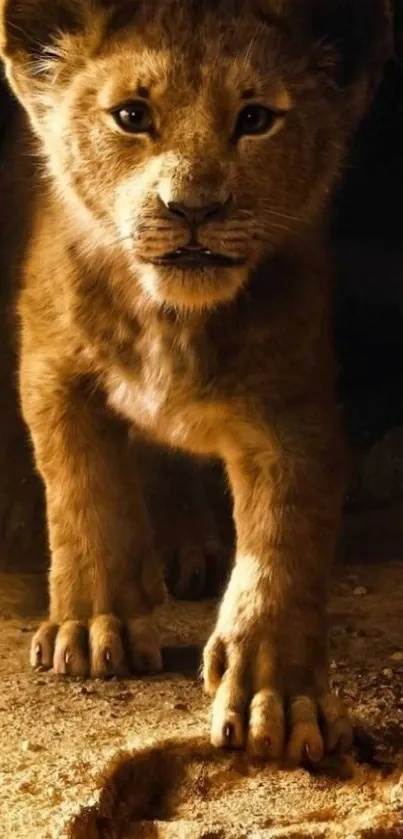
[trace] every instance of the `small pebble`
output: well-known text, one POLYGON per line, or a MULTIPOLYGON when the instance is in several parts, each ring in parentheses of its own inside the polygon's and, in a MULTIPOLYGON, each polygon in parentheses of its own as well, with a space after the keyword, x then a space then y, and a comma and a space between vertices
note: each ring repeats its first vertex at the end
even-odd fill
POLYGON ((186 703, 182 702, 178 702, 173 705, 173 709, 178 711, 182 711, 184 712, 189 711, 189 707, 186 703))
POLYGON ((37 789, 34 783, 32 782, 26 781, 19 784, 18 789, 21 793, 35 795, 37 791, 37 789))
POLYGON ((50 800, 53 805, 60 803, 61 797, 60 792, 54 787, 49 787, 46 792, 47 796, 50 800))
POLYGON ((393 678, 393 670, 389 668, 386 668, 382 670, 382 674, 386 677, 390 679, 393 678))
POLYGON ((28 740, 24 740, 21 745, 22 750, 26 753, 31 752, 37 752, 42 751, 43 747, 41 745, 28 740))
POLYGON ((403 777, 397 784, 393 786, 390 792, 390 801, 392 805, 399 808, 403 807, 403 777))
POLYGON ((403 652, 399 651, 396 652, 390 656, 391 660, 398 662, 402 662, 403 660, 403 652))
POLYGON ((368 594, 369 592, 368 588, 364 586, 356 586, 353 590, 354 597, 355 596, 363 596, 368 594))
POLYGON ((112 696, 112 699, 119 701, 125 702, 131 700, 133 696, 132 692, 130 691, 121 691, 112 696))

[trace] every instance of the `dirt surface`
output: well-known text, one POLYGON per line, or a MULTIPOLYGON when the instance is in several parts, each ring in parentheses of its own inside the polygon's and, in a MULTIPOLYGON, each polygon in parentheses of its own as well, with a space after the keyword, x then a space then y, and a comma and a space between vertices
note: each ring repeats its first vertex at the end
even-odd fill
POLYGON ((28 667, 27 650, 44 604, 44 580, 38 576, 0 574, 0 838, 14 839, 63 839, 70 828, 73 839, 133 839, 138 836, 182 839, 266 839, 270 837, 364 839, 403 837, 403 563, 340 566, 336 571, 331 609, 331 665, 334 687, 346 699, 358 727, 355 755, 342 763, 329 762, 314 772, 251 765, 241 754, 214 754, 208 746, 209 701, 204 697, 197 674, 200 646, 207 637, 214 615, 214 604, 168 604, 161 618, 167 673, 151 679, 108 683, 61 681, 48 674, 33 674, 28 667), (151 750, 165 738, 183 740, 181 748, 166 757, 151 750), (152 775, 152 791, 146 807, 137 806, 148 774, 152 775), (105 778, 105 768, 121 749, 132 754, 121 758, 105 778), (86 806, 94 807, 71 826, 67 824, 86 806), (137 750, 152 748, 142 759, 137 750))

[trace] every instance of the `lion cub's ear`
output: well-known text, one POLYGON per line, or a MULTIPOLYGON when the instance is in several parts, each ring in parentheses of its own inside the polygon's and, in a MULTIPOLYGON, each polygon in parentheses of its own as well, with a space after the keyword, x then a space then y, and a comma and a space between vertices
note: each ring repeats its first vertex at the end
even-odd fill
POLYGON ((333 45, 339 56, 338 73, 338 82, 343 88, 353 84, 365 73, 376 85, 386 61, 392 54, 392 17, 390 0, 303 0, 303 4, 307 5, 312 33, 316 38, 333 45))
POLYGON ((137 0, 0 0, 0 55, 7 59, 15 58, 37 60, 42 56, 44 51, 51 53, 52 45, 59 42, 62 36, 78 35, 88 28, 93 32, 97 20, 115 22, 122 18, 126 23, 135 16, 138 5, 137 0))
POLYGON ((323 55, 322 67, 327 67, 328 74, 336 88, 344 91, 353 103, 352 110, 359 117, 367 105, 375 88, 380 81, 386 61, 393 55, 393 33, 391 0, 258 0, 262 13, 274 11, 300 41, 309 56, 314 60, 323 55))
POLYGON ((97 36, 98 5, 96 0, 0 0, 0 56, 4 61, 7 78, 16 95, 29 113, 34 122, 43 108, 45 90, 55 90, 69 77, 72 68, 78 68, 93 46, 93 41, 97 36))
POLYGON ((38 0, 0 0, 0 52, 5 59, 19 59, 26 62, 40 59, 45 50, 64 33, 71 34, 80 31, 85 21, 85 17, 89 4, 84 0, 38 0))

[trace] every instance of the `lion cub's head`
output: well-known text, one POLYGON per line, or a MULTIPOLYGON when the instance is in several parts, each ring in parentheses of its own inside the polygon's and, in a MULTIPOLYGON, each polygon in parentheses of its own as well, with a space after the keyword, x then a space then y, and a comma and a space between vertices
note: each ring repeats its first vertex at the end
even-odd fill
POLYGON ((176 307, 205 308, 231 298, 263 259, 317 214, 337 172, 346 137, 359 116, 384 59, 388 29, 384 0, 0 0, 2 53, 10 81, 41 140, 58 195, 73 223, 78 220, 85 245, 102 250, 108 259, 124 260, 128 285, 134 274, 149 299, 176 307))

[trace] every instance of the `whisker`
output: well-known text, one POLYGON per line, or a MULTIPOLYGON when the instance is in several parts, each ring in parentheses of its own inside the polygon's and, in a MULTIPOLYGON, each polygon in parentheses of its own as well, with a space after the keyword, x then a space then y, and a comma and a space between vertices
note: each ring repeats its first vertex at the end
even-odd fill
MULTIPOLYGON (((272 216, 280 218, 291 221, 302 222, 304 221, 303 217, 293 214, 277 211, 269 205, 265 207, 265 211, 272 216)), ((241 217, 252 218, 254 217, 254 213, 252 211, 244 209, 246 210, 239 210, 238 213, 241 217)))
POLYGON ((283 219, 291 221, 302 222, 303 218, 299 216, 280 212, 272 209, 271 208, 267 208, 267 210, 272 216, 283 219))

